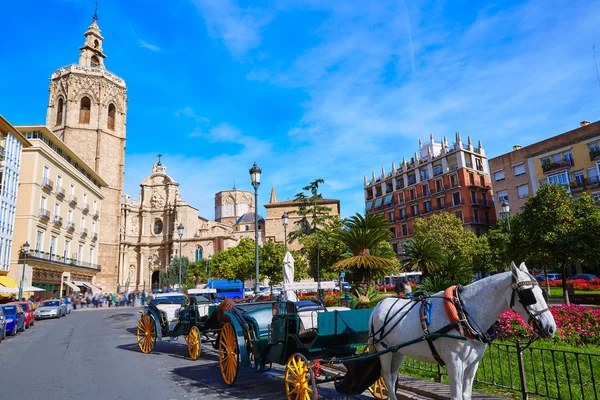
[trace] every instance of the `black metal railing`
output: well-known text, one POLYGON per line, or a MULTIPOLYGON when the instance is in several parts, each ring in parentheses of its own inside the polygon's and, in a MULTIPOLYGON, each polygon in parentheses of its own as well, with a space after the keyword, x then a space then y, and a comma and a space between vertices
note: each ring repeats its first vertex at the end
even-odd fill
POLYGON ((82 206, 82 211, 86 213, 89 212, 89 204, 85 203, 83 203, 82 206))
POLYGON ((67 225, 67 231, 71 231, 71 232, 75 230, 75 224, 72 222, 68 222, 67 225))
POLYGON ((39 212, 39 218, 42 220, 48 221, 50 218, 50 211, 46 210, 42 208, 41 208, 39 212))
MULTIPOLYGON (((55 264, 88 269, 100 271, 101 269, 100 265, 79 261, 75 256, 75 254, 73 258, 69 258, 47 252, 39 251, 35 250, 28 253, 26 257, 28 261, 42 261, 49 262, 55 264)), ((23 258, 23 253, 19 253, 19 259, 22 260, 23 258)))
MULTIPOLYGON (((498 387, 513 391, 520 392, 523 399, 530 395, 556 399, 597 399, 600 394, 600 354, 595 354, 538 347, 523 348, 521 344, 492 343, 487 349, 483 359, 481 360, 475 380, 476 383, 498 387)), ((431 364, 406 358, 403 367, 424 371, 430 374, 440 382, 447 380, 446 368, 435 364, 431 364)))
POLYGON ((81 237, 87 237, 88 233, 88 232, 87 228, 82 228, 80 234, 81 237))
POLYGON ((70 198, 69 203, 74 206, 77 205, 78 200, 76 196, 75 195, 71 195, 70 198))
POLYGON ((53 221, 55 225, 60 226, 64 225, 63 224, 63 217, 59 216, 55 216, 53 221))
POLYGON ((94 213, 93 217, 94 219, 98 219, 99 217, 99 211, 96 210, 94 213))
POLYGON ((43 178, 43 184, 42 184, 44 189, 51 190, 53 189, 53 181, 48 178, 43 178))
POLYGON ((65 189, 59 186, 56 189, 56 196, 59 198, 64 198, 65 196, 65 189))

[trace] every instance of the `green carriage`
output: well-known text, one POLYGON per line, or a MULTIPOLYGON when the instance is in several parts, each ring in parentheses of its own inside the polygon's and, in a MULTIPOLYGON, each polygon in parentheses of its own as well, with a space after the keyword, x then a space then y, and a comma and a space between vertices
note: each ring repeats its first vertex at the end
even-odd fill
POLYGON ((216 293, 216 289, 190 289, 187 296, 180 293, 172 293, 160 294, 150 301, 143 311, 138 324, 137 331, 138 346, 143 353, 151 353, 157 341, 164 341, 169 342, 174 341, 183 336, 187 344, 190 357, 195 360, 200 356, 202 339, 210 341, 215 339, 221 325, 217 319, 215 311, 217 307, 212 297, 216 293))
MULTIPOLYGON (((273 363, 285 366, 285 385, 287 398, 315 399, 317 395, 317 384, 334 381, 342 377, 345 370, 341 365, 343 361, 355 360, 373 356, 362 354, 362 348, 367 349, 371 309, 353 309, 352 299, 348 296, 341 299, 338 307, 325 307, 322 303, 310 300, 300 301, 280 301, 269 303, 258 303, 252 308, 236 306, 224 314, 230 319, 222 326, 218 339, 219 365, 224 382, 229 385, 233 385, 241 368, 250 368, 260 372, 269 370, 273 363)), ((387 391, 382 380, 378 379, 368 390, 377 398, 382 399, 387 398, 387 391)), ((300 284, 285 285, 287 290, 300 284)))

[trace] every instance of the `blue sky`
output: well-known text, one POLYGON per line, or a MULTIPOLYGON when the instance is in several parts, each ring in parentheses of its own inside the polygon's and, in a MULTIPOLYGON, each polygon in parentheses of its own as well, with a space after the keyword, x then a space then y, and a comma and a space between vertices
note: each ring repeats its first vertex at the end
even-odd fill
MULTIPOLYGON (((591 46, 599 43, 600 8, 595 1, 525 1, 521 2, 425 1, 340 1, 132 0, 101 0, 98 11, 108 70, 124 78, 129 87, 125 191, 137 197, 142 178, 149 174, 157 153, 161 152, 169 174, 181 184, 182 197, 205 217, 213 218, 214 193, 234 187, 251 190, 248 171, 255 160, 264 171, 258 202, 267 203, 271 186, 275 185, 279 199, 291 198, 313 179, 324 178, 323 196, 341 199, 344 217, 363 210, 363 176, 411 156, 418 149, 418 140, 446 135, 452 143, 456 131, 482 141, 489 157, 509 152, 513 144, 525 145, 577 127, 580 120, 599 120, 600 93, 591 46)), ((2 1, 3 33, 0 39, 0 74, 3 78, 0 111, 13 124, 45 123, 49 76, 55 69, 76 62, 93 12, 93 0, 2 1)))

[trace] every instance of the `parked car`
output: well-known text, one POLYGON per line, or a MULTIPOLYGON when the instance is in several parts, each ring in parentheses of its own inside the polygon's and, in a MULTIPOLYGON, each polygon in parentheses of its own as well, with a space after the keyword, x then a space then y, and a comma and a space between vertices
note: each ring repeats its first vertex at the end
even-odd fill
POLYGON ((254 295, 254 291, 250 288, 249 287, 245 287, 244 290, 244 296, 246 297, 250 297, 254 295))
POLYGON ((8 305, 10 304, 4 304, 0 307, 2 307, 4 315, 6 322, 6 331, 8 335, 14 335, 25 330, 25 324, 26 318, 25 313, 22 309, 20 305, 16 304, 8 305))
POLYGON ((572 275, 572 276, 567 279, 569 280, 583 280, 590 281, 599 279, 596 275, 590 274, 575 274, 577 275, 572 275))
POLYGON ((7 325, 6 319, 4 315, 2 307, 0 307, 0 343, 6 336, 6 323, 7 325))
POLYGON ((20 305, 21 307, 25 313, 26 317, 26 321, 25 328, 29 329, 30 326, 34 326, 35 320, 35 315, 34 311, 33 304, 27 301, 23 301, 25 302, 15 302, 7 303, 11 305, 16 304, 20 305))
POLYGON ((66 315, 66 305, 59 300, 45 300, 38 307, 35 311, 35 319, 52 318, 58 318, 62 317, 66 315))
POLYGON ((549 281, 556 280, 561 280, 562 278, 561 274, 555 273, 551 273, 547 274, 548 278, 547 279, 545 274, 540 274, 536 276, 535 277, 536 280, 541 283, 547 280, 551 280, 549 281))

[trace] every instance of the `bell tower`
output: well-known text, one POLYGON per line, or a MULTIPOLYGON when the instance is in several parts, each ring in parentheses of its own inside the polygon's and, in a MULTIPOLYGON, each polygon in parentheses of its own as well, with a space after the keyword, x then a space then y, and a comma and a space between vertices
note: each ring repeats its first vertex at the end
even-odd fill
POLYGON ((85 43, 80 47, 79 62, 56 70, 51 77, 46 122, 47 126, 108 183, 108 187, 103 189, 104 198, 100 209, 100 235, 98 243, 98 262, 101 267, 101 272, 97 274, 95 283, 107 291, 116 291, 119 260, 120 205, 123 188, 125 144, 126 136, 127 88, 124 80, 116 75, 106 70, 105 63, 106 56, 103 51, 103 37, 99 28, 97 15, 95 13, 93 20, 85 33, 85 43))

